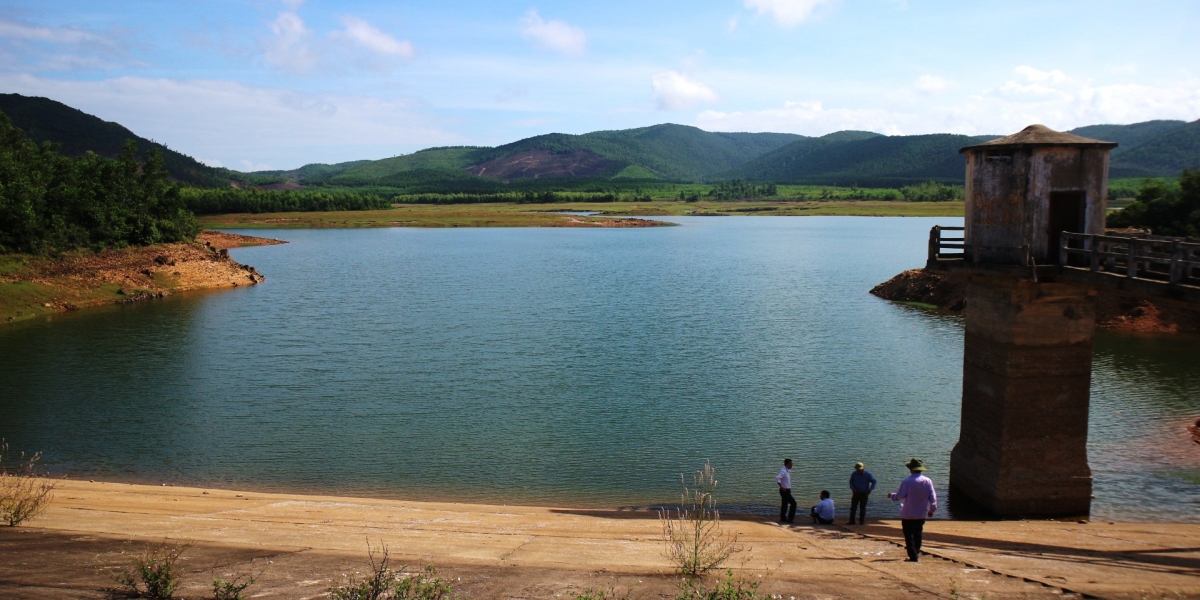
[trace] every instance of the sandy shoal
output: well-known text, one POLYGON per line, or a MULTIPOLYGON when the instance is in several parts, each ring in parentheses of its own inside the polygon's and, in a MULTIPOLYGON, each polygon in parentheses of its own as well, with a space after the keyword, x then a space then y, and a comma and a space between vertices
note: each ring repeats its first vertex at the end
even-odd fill
MULTIPOLYGON (((0 598, 102 598, 112 583, 105 570, 124 564, 147 543, 186 542, 183 597, 209 597, 212 577, 263 571, 250 597, 318 598, 346 575, 366 570, 367 545, 387 545, 394 563, 414 568, 432 564, 470 598, 565 598, 585 589, 615 588, 632 591, 635 598, 673 597, 676 583, 663 552, 660 523, 654 514, 537 507, 437 503, 73 481, 62 481, 47 512, 19 528, 0 528, 0 598)), ((867 526, 784 526, 750 517, 724 519, 723 527, 738 534, 744 549, 729 564, 739 575, 764 581, 761 591, 798 597, 890 598, 919 596, 974 598, 1081 597, 1200 597, 1200 525, 1053 521, 929 521, 925 532, 925 556, 920 564, 905 563, 898 521, 870 521, 867 526)))

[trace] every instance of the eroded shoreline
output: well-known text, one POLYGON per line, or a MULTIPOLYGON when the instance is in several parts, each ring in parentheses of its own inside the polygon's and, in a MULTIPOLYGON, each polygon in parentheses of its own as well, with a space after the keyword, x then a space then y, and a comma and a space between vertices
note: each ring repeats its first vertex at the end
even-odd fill
POLYGON ((205 230, 195 242, 166 244, 97 252, 71 252, 58 257, 18 255, 0 256, 0 325, 90 307, 150 300, 183 291, 226 288, 257 284, 266 279, 255 267, 241 264, 229 258, 228 248, 283 244, 279 240, 205 230))

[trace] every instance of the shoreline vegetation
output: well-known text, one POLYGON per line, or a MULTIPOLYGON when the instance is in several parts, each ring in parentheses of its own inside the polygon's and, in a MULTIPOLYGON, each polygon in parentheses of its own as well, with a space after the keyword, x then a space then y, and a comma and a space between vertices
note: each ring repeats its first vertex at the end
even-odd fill
MULTIPOLYGON (((663 532, 656 513, 545 507, 426 502, 62 480, 47 511, 18 528, 0 528, 0 595, 35 599, 104 597, 113 582, 97 565, 122 565, 146 547, 182 547, 178 596, 208 598, 214 577, 253 573, 256 581, 248 594, 297 600, 318 597, 352 573, 369 568, 366 550, 387 546, 398 571, 419 572, 429 564, 464 597, 575 598, 586 590, 615 590, 636 599, 676 596, 679 579, 664 552, 663 532)), ((865 526, 781 526, 761 517, 725 515, 722 523, 745 545, 729 565, 738 579, 761 582, 760 594, 799 598, 852 596, 869 600, 910 597, 917 592, 940 597, 1062 598, 1067 597, 1190 597, 1200 593, 1195 548, 1200 547, 1200 524, 1111 522, 1085 519, 1050 521, 929 521, 924 534, 927 559, 918 568, 903 562, 903 539, 898 519, 870 519, 865 526), (1146 590, 1147 576, 1153 576, 1153 590, 1146 590)))

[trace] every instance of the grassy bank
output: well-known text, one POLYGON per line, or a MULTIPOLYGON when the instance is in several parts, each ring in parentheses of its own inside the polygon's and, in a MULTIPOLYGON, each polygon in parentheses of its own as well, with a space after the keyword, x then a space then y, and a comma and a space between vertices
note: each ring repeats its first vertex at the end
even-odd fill
POLYGON ((722 215, 825 216, 834 215, 869 216, 962 216, 963 202, 826 201, 723 201, 701 202, 658 201, 652 202, 521 204, 405 205, 386 210, 360 211, 210 215, 199 218, 205 228, 348 228, 371 227, 594 227, 612 226, 613 216, 643 217, 648 216, 722 215), (599 212, 607 216, 587 217, 558 214, 565 211, 599 212))

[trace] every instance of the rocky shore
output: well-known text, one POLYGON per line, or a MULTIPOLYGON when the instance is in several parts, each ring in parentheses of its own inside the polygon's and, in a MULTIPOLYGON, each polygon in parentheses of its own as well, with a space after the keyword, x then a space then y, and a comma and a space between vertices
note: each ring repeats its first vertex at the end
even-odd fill
MULTIPOLYGON (((1100 289, 1095 299, 1097 329, 1133 333, 1200 333, 1200 308, 1167 300, 1142 298, 1114 290, 1100 289)), ((948 311, 963 311, 966 307, 966 275, 940 273, 919 269, 912 269, 901 273, 872 289, 869 293, 888 300, 929 305, 948 311)))
POLYGON ((95 306, 128 303, 164 297, 173 293, 192 290, 235 287, 260 283, 266 278, 253 267, 241 264, 229 258, 228 248, 285 243, 277 240, 210 231, 205 231, 193 243, 178 243, 96 252, 71 252, 58 257, 45 257, 16 255, 0 256, 0 325, 37 317, 95 306))

